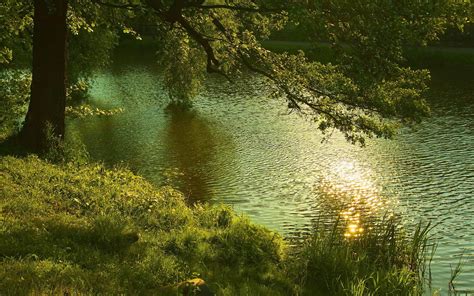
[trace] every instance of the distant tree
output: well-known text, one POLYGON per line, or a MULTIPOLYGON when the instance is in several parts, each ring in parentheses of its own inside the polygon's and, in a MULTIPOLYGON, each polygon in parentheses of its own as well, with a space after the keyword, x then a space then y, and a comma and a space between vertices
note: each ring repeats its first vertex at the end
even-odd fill
MULTIPOLYGON (((205 73, 213 73, 232 79, 247 70, 263 75, 275 88, 275 96, 286 98, 289 107, 313 117, 321 131, 339 129, 350 142, 363 144, 366 136, 392 137, 399 122, 416 122, 429 111, 422 97, 429 76, 427 71, 417 71, 399 66, 403 55, 402 49, 405 43, 415 41, 422 44, 436 37, 449 25, 462 25, 466 2, 450 1, 392 1, 388 0, 326 1, 235 0, 231 1, 162 0, 34 0, 33 65, 33 78, 30 103, 24 126, 20 134, 24 144, 38 151, 47 145, 45 129, 48 121, 53 128, 53 135, 64 137, 64 112, 66 95, 67 27, 93 28, 100 23, 107 30, 119 30, 135 35, 132 24, 141 19, 152 25, 165 44, 162 54, 162 62, 165 69, 164 81, 173 100, 185 102, 196 95, 205 73), (287 21, 304 22, 311 25, 315 31, 328 36, 341 50, 340 63, 332 65, 308 61, 303 54, 277 54, 263 48, 260 43, 276 30, 280 30, 287 21)), ((15 5, 15 1, 8 1, 7 6, 15 5)), ((9 56, 3 49, 2 56, 9 56)))

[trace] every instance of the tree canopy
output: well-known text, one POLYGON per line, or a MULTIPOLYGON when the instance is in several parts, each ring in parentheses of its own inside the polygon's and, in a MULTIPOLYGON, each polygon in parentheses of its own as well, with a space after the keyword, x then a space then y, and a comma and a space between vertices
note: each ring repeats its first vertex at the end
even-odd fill
MULTIPOLYGON (((139 40, 145 25, 148 33, 155 35, 161 44, 160 64, 164 71, 163 80, 171 98, 179 102, 186 102, 198 93, 202 81, 208 74, 221 75, 230 81, 249 71, 263 76, 274 89, 275 97, 286 99, 290 108, 312 117, 321 131, 326 132, 336 129, 342 132, 350 142, 364 144, 365 138, 374 136, 391 138, 400 123, 413 123, 430 112, 423 98, 429 78, 429 71, 412 69, 404 65, 404 49, 408 46, 425 45, 436 39, 450 26, 462 28, 472 13, 471 1, 456 1, 328 0, 295 0, 291 1, 265 0, 70 0, 67 15, 69 50, 69 76, 74 80, 91 74, 95 67, 104 65, 112 47, 116 44, 118 33, 126 33, 139 40), (309 60, 304 54, 275 53, 264 48, 261 43, 289 23, 303 25, 315 41, 329 41, 338 56, 335 62, 327 64, 309 60)), ((0 6, 0 27, 3 33, 0 37, 0 63, 7 63, 14 59, 16 51, 27 51, 31 46, 33 7, 30 1, 18 1, 6 0, 0 6)), ((63 0, 44 1, 52 7, 63 0)))

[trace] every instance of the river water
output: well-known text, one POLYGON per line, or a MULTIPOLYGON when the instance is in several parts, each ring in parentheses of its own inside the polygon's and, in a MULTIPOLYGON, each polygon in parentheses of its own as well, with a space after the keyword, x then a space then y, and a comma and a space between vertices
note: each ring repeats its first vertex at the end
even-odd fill
POLYGON ((104 108, 124 107, 125 112, 114 116, 72 119, 68 123, 69 131, 80 136, 94 159, 110 164, 125 163, 132 169, 157 185, 172 184, 182 190, 190 199, 229 204, 255 221, 290 237, 310 231, 316 221, 326 221, 340 215, 347 225, 346 236, 352 236, 365 231, 364 220, 396 212, 401 214, 405 222, 414 224, 421 220, 437 224, 432 234, 438 245, 431 267, 434 287, 441 288, 442 294, 446 294, 451 271, 463 255, 463 270, 456 283, 457 289, 474 289, 474 69, 434 68, 430 102, 434 115, 412 129, 403 129, 395 140, 370 140, 365 148, 350 145, 336 132, 326 142, 310 120, 288 112, 285 102, 269 98, 267 87, 257 77, 248 77, 232 84, 218 78, 209 79, 202 94, 195 100, 193 112, 166 112, 167 97, 160 83, 160 75, 154 62, 129 58, 98 74, 91 90, 91 104, 104 108))

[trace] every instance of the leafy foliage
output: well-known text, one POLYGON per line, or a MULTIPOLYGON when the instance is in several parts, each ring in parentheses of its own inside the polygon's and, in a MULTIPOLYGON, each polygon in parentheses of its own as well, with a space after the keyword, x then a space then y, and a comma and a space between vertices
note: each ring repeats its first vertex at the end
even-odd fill
POLYGON ((88 27, 90 31, 86 29, 79 30, 76 35, 71 36, 68 46, 68 83, 70 87, 79 82, 90 80, 97 71, 104 68, 110 64, 112 52, 118 41, 118 33, 105 27, 97 26, 93 27, 88 27))
MULTIPOLYGON (((340 130, 350 142, 363 144, 366 137, 393 137, 399 124, 416 122, 429 113, 423 98, 429 76, 428 72, 404 67, 405 46, 424 45, 440 36, 449 26, 462 27, 472 12, 472 3, 468 1, 392 1, 380 0, 334 1, 330 0, 294 1, 290 5, 285 1, 251 1, 247 0, 229 1, 140 0, 128 1, 76 0, 70 2, 68 23, 72 37, 70 41, 70 81, 72 85, 82 78, 88 78, 96 68, 106 64, 120 32, 141 40, 140 30, 147 27, 163 45, 160 53, 165 85, 173 102, 186 105, 199 91, 206 72, 222 75, 231 80, 248 70, 262 74, 276 89, 277 94, 287 99, 289 107, 313 117, 321 131, 340 130), (307 31, 312 32, 316 40, 329 40, 338 53, 337 65, 324 65, 309 61, 302 55, 277 54, 264 49, 260 43, 274 32, 282 29, 287 23, 303 25, 307 31)), ((10 24, 9 20, 16 20, 19 26, 6 26, 7 37, 28 29, 31 24, 31 5, 26 1, 14 2, 10 1, 1 7, 8 17, 1 23, 10 24), (21 7, 21 15, 15 12, 21 7)), ((0 43, 1 61, 8 61, 12 52, 4 38, 0 43)))
POLYGON ((403 2, 381 0, 373 1, 366 0, 348 1, 314 1, 307 21, 318 20, 311 27, 315 29, 313 38, 329 40, 339 53, 339 63, 345 66, 347 74, 361 82, 371 78, 378 82, 384 79, 390 79, 392 75, 398 71, 400 63, 404 62, 405 55, 404 51, 407 46, 424 46, 437 39, 449 27, 461 27, 464 23, 471 3, 454 1, 401 1, 403 2))
POLYGON ((408 45, 423 45, 439 36, 449 26, 462 26, 470 4, 447 1, 398 3, 391 1, 294 1, 289 8, 281 1, 240 1, 195 2, 191 1, 140 1, 116 4, 135 12, 156 15, 148 21, 151 26, 159 27, 163 37, 170 46, 165 46, 162 54, 168 62, 165 67, 165 82, 171 96, 181 101, 185 101, 196 95, 203 77, 202 72, 217 73, 230 79, 243 73, 244 68, 261 74, 275 87, 277 95, 286 97, 289 107, 313 117, 322 131, 340 130, 350 142, 364 144, 366 136, 393 137, 399 124, 417 122, 430 111, 422 98, 429 78, 428 71, 416 70, 401 66, 404 61, 404 47, 408 45), (337 65, 324 65, 309 61, 302 55, 277 54, 264 49, 259 43, 270 36, 271 32, 281 29, 289 21, 293 23, 299 21, 308 25, 316 33, 329 39, 340 52, 337 65), (199 54, 192 48, 199 48, 203 54, 199 54))
POLYGON ((67 106, 66 109, 66 115, 70 117, 74 117, 99 116, 110 116, 121 113, 125 110, 123 108, 119 108, 111 109, 106 110, 92 107, 86 104, 82 104, 78 106, 67 106))
POLYGON ((0 139, 6 137, 13 131, 17 130, 21 124, 20 120, 25 113, 29 96, 29 92, 31 80, 31 75, 20 71, 9 70, 0 72, 0 84, 2 87, 0 90, 0 102, 1 106, 0 111, 0 139))
POLYGON ((164 79, 164 85, 168 91, 173 104, 184 107, 190 107, 190 100, 198 94, 198 90, 200 89, 205 67, 204 57, 202 52, 190 44, 193 42, 185 33, 177 29, 169 31, 166 40, 165 46, 159 53, 160 64, 164 72, 163 81, 164 79))
POLYGON ((33 19, 32 3, 29 1, 22 1, 6 0, 0 3, 0 32, 2 32, 0 36, 0 69, 13 60, 18 55, 22 56, 26 52, 30 52, 31 48, 30 44, 31 42, 29 31, 32 27, 33 19))

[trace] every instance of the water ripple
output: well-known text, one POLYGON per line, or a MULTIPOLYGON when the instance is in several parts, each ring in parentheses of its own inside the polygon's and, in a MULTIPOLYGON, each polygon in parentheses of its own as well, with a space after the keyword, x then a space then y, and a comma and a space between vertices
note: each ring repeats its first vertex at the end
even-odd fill
POLYGON ((466 264, 457 284, 461 288, 474 288, 474 99, 474 81, 459 86, 460 74, 435 75, 432 103, 434 115, 413 129, 404 129, 395 141, 371 140, 365 149, 347 144, 341 135, 336 134, 327 142, 323 142, 313 123, 294 114, 289 114, 283 101, 268 100, 268 90, 262 81, 250 76, 232 85, 217 79, 208 81, 205 92, 195 101, 194 113, 176 114, 164 111, 166 100, 156 71, 142 66, 124 66, 98 75, 91 93, 93 103, 102 107, 123 107, 127 110, 122 114, 108 118, 77 119, 69 122, 69 127, 81 135, 93 157, 111 164, 123 161, 158 185, 172 183, 195 200, 208 200, 230 204, 239 212, 245 213, 255 220, 290 237, 309 232, 314 221, 328 222, 340 214, 347 223, 347 236, 356 235, 363 230, 365 221, 393 210, 403 214, 407 223, 417 223, 421 219, 439 223, 432 234, 439 244, 432 268, 435 286, 445 288, 450 275, 450 266, 457 263, 460 255, 464 253, 466 264), (453 84, 457 86, 454 90, 446 89, 453 84))

